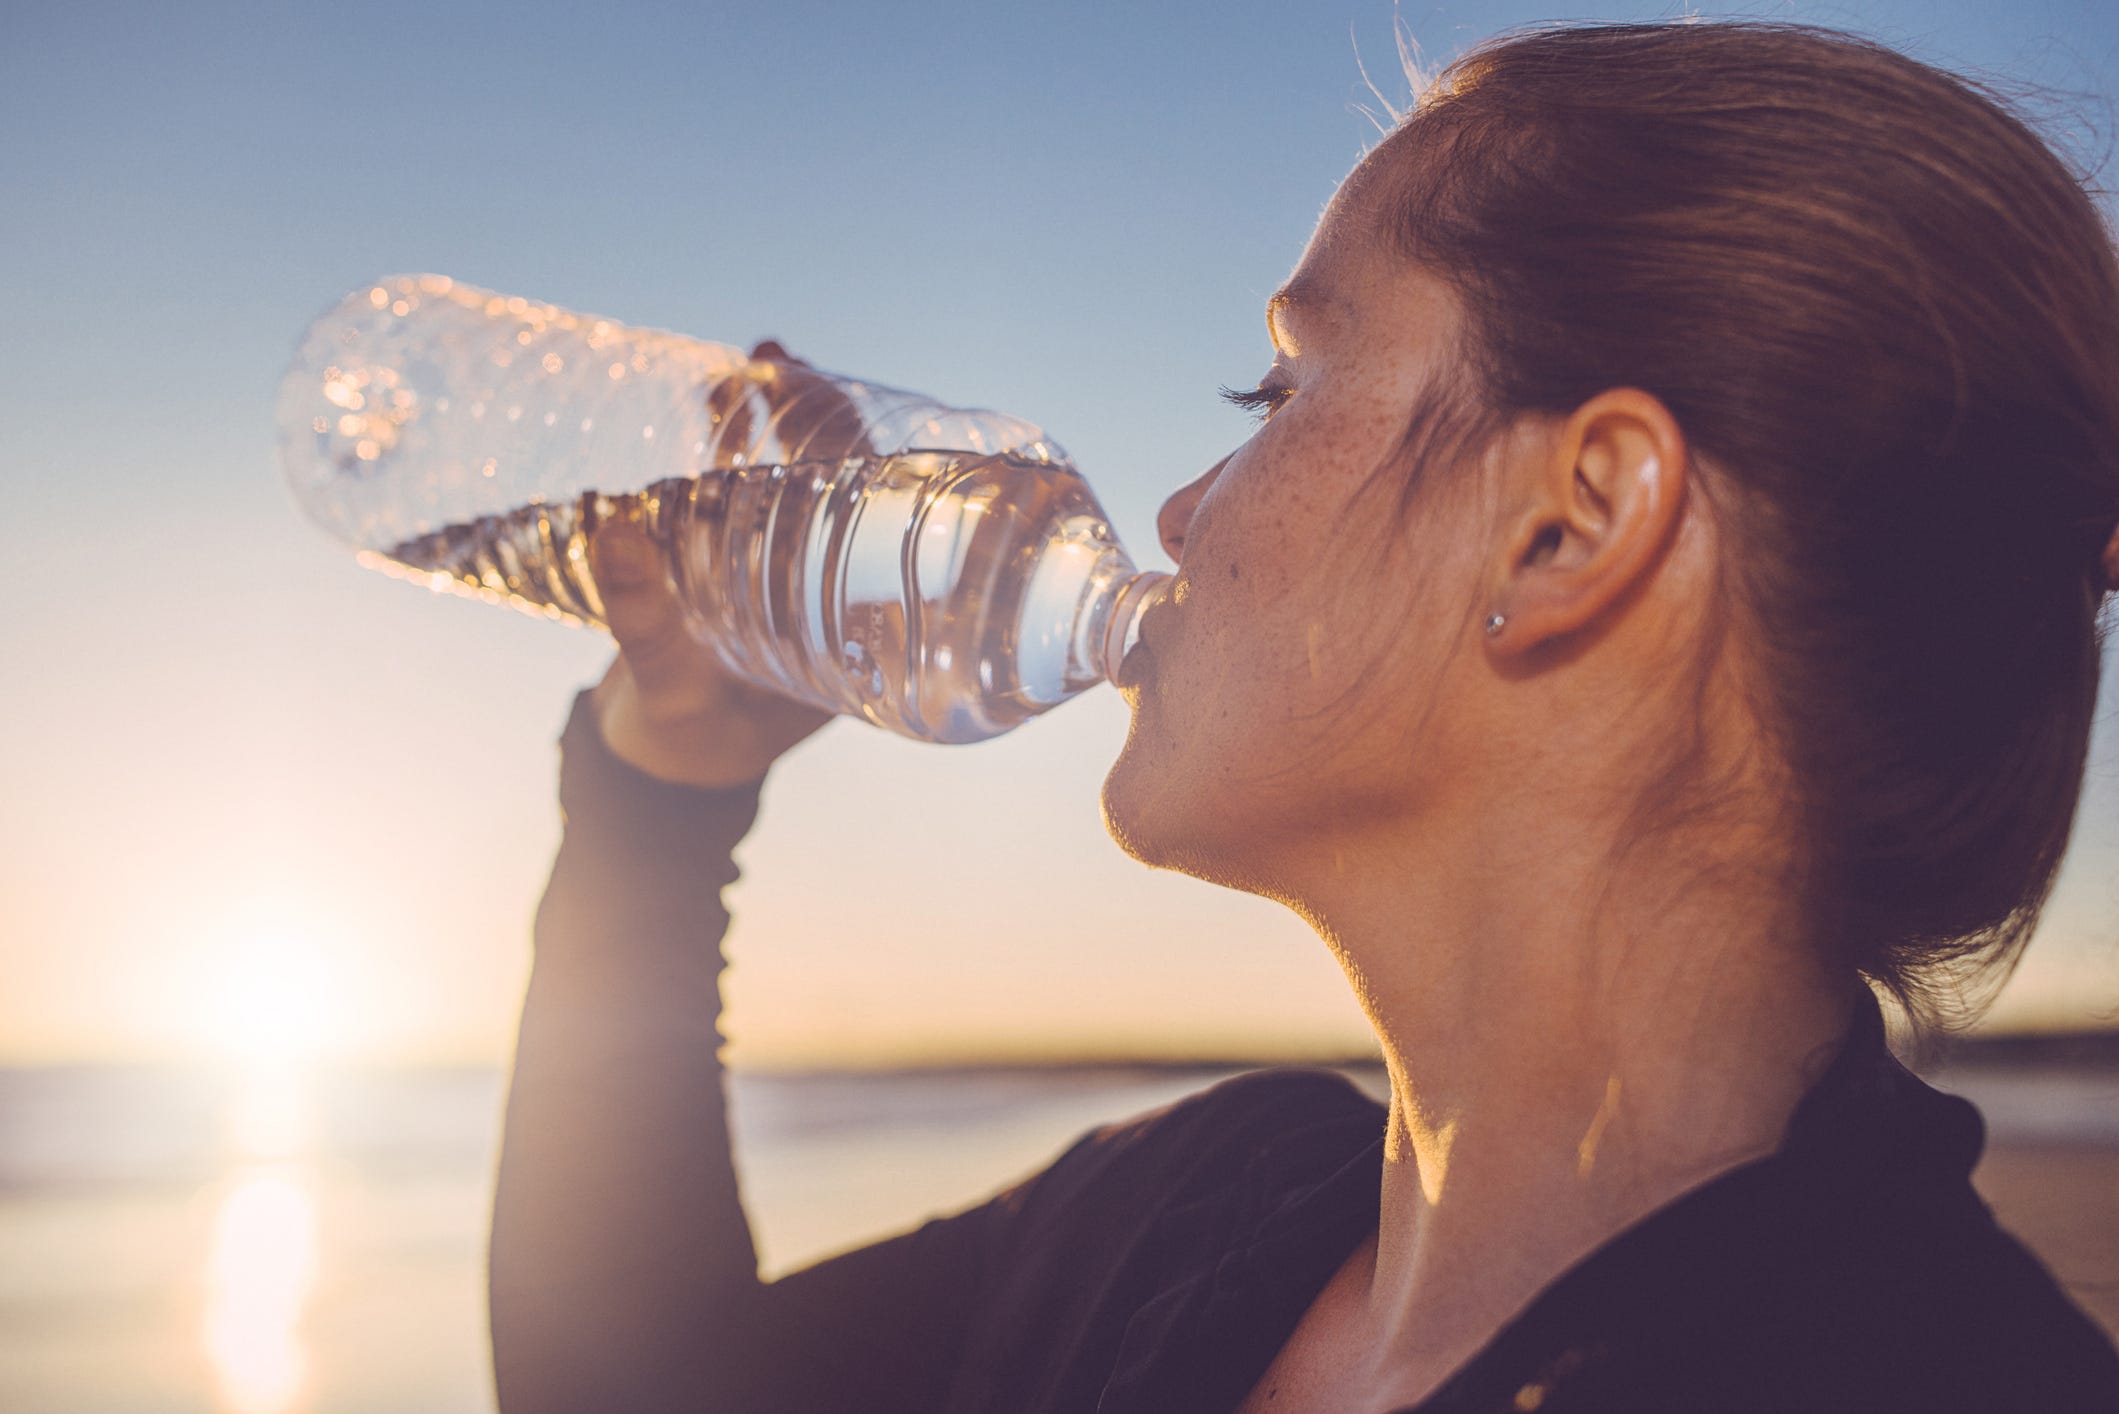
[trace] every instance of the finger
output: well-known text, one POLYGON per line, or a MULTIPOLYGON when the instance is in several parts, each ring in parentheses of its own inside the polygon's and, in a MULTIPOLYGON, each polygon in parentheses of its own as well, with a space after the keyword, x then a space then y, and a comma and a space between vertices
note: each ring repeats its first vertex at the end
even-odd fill
POLYGON ((650 676, 691 644, 682 609, 657 547, 643 531, 627 522, 613 522, 599 528, 589 541, 590 569, 603 602, 606 624, 635 669, 650 676))
POLYGON ((749 357, 754 360, 764 360, 784 363, 805 368, 810 366, 806 361, 791 354, 776 340, 768 338, 760 341, 750 350, 749 357))
POLYGON ((749 357, 755 362, 775 365, 755 380, 770 406, 772 435, 780 446, 772 460, 833 459, 870 454, 864 416, 835 380, 817 373, 811 364, 787 352, 776 339, 763 339, 753 346, 749 357))
POLYGON ((724 467, 734 464, 739 458, 748 461, 754 420, 753 407, 758 399, 758 392, 750 370, 744 367, 722 376, 709 389, 707 399, 712 448, 708 461, 709 466, 724 467))

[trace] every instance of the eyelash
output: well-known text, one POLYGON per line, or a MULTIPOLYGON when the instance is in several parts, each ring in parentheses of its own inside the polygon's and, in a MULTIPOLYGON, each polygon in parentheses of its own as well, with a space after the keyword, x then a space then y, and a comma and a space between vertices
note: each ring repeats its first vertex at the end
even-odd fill
POLYGON ((1257 422, 1263 424, 1293 395, 1294 390, 1286 387, 1262 385, 1254 389, 1240 390, 1223 387, 1220 391, 1221 398, 1233 405, 1249 411, 1257 422))

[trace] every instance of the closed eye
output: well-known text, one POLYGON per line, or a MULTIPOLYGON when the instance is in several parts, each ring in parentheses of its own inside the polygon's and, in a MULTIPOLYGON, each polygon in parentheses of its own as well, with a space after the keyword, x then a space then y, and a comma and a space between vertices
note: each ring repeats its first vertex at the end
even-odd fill
POLYGON ((1264 423, 1293 395, 1294 389, 1283 386, 1263 383, 1255 389, 1240 390, 1223 387, 1220 391, 1221 398, 1233 405, 1251 412, 1257 422, 1264 423))

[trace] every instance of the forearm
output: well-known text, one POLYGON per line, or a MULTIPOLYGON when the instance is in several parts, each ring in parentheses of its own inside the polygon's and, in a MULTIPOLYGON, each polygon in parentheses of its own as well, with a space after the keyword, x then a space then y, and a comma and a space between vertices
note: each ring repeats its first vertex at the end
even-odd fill
POLYGON ((737 876, 729 854, 755 816, 756 789, 702 790, 655 782, 608 756, 584 703, 578 702, 564 738, 561 795, 568 827, 536 920, 536 952, 510 1092, 491 1242, 491 1315, 497 1385, 507 1414, 598 1408, 641 1410, 696 1406, 716 1367, 722 1376, 758 1289, 755 1254, 738 1196, 729 1142, 717 1027, 721 937, 728 921, 719 892, 737 876))

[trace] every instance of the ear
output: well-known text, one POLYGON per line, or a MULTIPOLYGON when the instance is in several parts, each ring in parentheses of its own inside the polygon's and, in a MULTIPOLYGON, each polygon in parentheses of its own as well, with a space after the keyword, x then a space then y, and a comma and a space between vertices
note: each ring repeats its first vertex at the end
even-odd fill
POLYGON ((1502 616, 1498 630, 1487 624, 1493 652, 1519 654, 1587 628, 1649 578, 1676 532, 1689 464, 1683 431, 1661 400, 1639 389, 1605 390, 1583 404, 1548 438, 1525 439, 1517 456, 1522 511, 1508 527, 1494 571, 1489 613, 1502 616))

